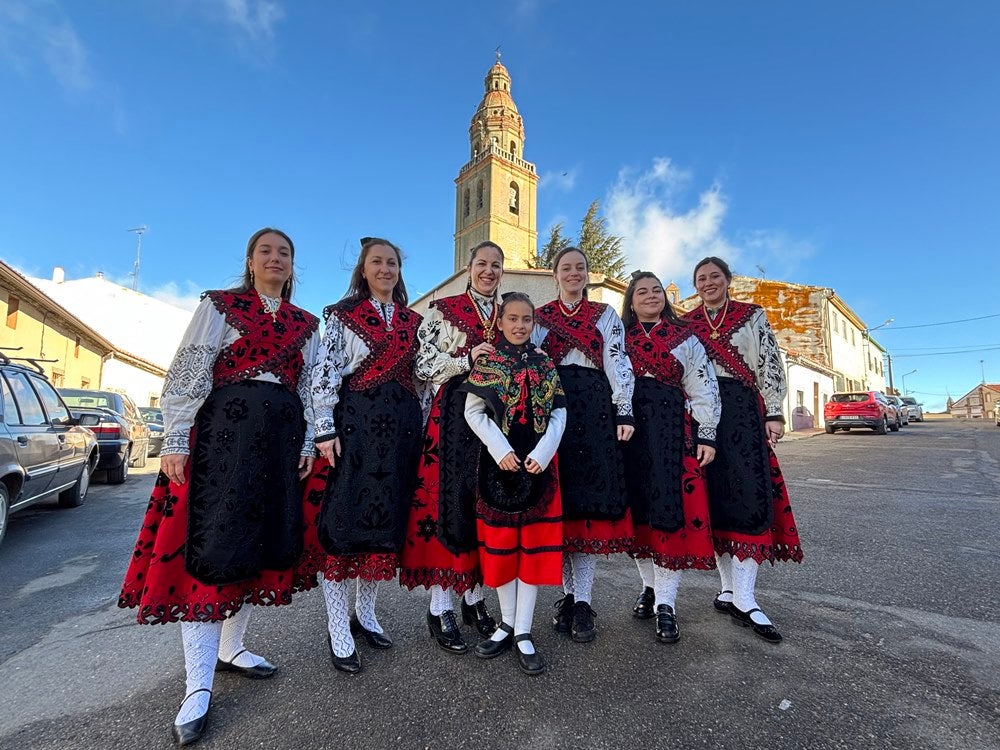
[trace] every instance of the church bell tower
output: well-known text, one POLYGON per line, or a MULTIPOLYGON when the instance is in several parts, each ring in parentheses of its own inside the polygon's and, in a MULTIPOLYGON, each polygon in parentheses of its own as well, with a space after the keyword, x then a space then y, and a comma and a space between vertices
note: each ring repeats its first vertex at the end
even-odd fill
POLYGON ((505 66, 501 64, 498 51, 496 62, 485 76, 485 93, 470 124, 470 159, 460 170, 456 181, 455 272, 467 267, 470 249, 486 239, 495 242, 505 251, 505 267, 509 269, 527 268, 537 255, 536 207, 537 177, 535 165, 523 159, 524 131, 523 121, 511 96, 511 77, 505 66))

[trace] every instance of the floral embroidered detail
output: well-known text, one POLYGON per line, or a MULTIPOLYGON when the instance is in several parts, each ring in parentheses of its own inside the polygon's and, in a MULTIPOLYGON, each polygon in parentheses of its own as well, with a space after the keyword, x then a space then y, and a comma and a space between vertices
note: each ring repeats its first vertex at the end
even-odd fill
MULTIPOLYGON (((411 393, 417 395, 413 380, 413 363, 417 348, 417 331, 422 319, 420 315, 407 308, 396 309, 392 330, 387 330, 382 319, 370 305, 360 304, 352 306, 337 304, 326 310, 325 315, 334 314, 348 328, 363 341, 369 350, 369 355, 360 363, 348 382, 348 387, 359 392, 394 380, 411 393)), ((322 433, 322 428, 317 424, 317 432, 322 433)))
POLYGON ((539 346, 558 364, 573 349, 578 349, 599 369, 603 368, 604 339, 596 324, 608 306, 602 303, 592 303, 587 300, 582 300, 571 316, 567 316, 562 309, 558 299, 538 308, 535 315, 537 322, 549 329, 547 334, 539 346))

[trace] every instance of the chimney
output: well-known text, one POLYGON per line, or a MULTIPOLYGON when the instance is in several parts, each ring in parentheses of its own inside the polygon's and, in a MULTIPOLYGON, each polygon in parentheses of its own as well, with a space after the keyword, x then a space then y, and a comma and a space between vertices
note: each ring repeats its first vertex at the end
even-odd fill
POLYGON ((103 271, 98 271, 96 275, 97 278, 103 279, 104 277, 103 271))
POLYGON ((57 284, 62 284, 65 280, 65 273, 62 267, 57 266, 53 268, 52 281, 57 284))

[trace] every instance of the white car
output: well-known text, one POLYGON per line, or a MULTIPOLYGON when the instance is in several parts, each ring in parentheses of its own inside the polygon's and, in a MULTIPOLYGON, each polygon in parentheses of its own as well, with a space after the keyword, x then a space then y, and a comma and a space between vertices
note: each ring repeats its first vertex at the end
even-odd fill
POLYGON ((924 421, 924 416, 922 404, 919 404, 913 396, 901 396, 900 399, 908 410, 909 421, 920 422, 924 421))

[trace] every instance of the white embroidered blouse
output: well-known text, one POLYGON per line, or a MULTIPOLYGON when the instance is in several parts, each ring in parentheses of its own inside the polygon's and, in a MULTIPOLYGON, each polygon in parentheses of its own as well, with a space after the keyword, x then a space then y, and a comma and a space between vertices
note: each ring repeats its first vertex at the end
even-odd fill
MULTIPOLYGON (((199 304, 183 337, 165 378, 161 402, 164 421, 164 442, 160 455, 189 454, 190 431, 198 412, 213 389, 213 367, 220 351, 237 340, 241 334, 229 325, 210 299, 206 298, 199 304)), ((306 429, 301 455, 312 456, 316 453, 313 441, 314 425, 309 376, 316 358, 319 344, 319 333, 313 333, 302 348, 303 366, 297 388, 303 406, 306 429)), ((251 379, 271 382, 281 382, 273 373, 266 372, 256 375, 251 379)))
MULTIPOLYGON (((458 355, 457 352, 468 343, 466 333, 449 322, 436 307, 431 307, 421 323, 417 334, 419 347, 416 359, 416 373, 418 377, 437 386, 441 386, 455 376, 467 373, 471 370, 471 364, 467 355, 458 355)), ((495 302, 494 298, 481 295, 474 290, 470 290, 474 301, 485 318, 491 317, 495 302)))
MULTIPOLYGON (((466 395, 465 418, 472 430, 484 445, 497 464, 513 450, 509 442, 498 425, 490 418, 485 400, 474 394, 470 393, 466 395)), ((556 408, 551 412, 546 430, 528 456, 533 459, 545 470, 556 453, 566 425, 566 408, 556 408)))
MULTIPOLYGON (((787 387, 783 362, 776 338, 763 309, 759 307, 743 326, 729 334, 732 342, 754 375, 755 383, 761 394, 765 405, 767 419, 784 420, 783 408, 787 387)), ((712 361, 718 377, 733 377, 720 362, 712 361)))

